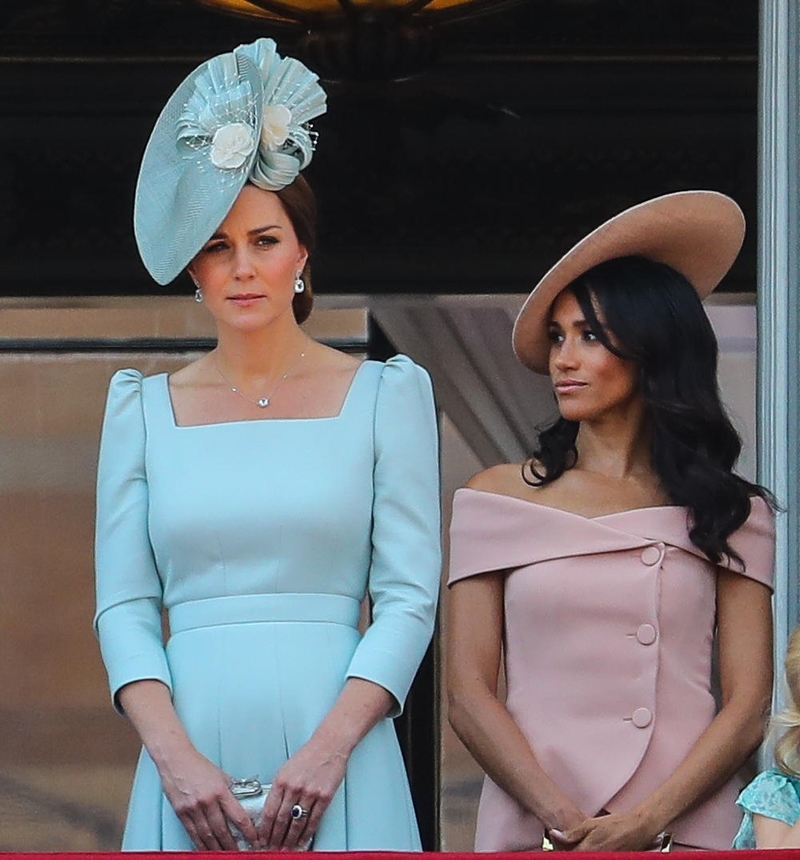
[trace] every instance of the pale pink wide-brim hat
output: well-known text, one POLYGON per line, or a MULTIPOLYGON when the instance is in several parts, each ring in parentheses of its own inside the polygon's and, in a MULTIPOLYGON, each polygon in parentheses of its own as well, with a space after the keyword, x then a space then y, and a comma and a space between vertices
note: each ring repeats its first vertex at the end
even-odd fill
POLYGON ((694 190, 664 195, 629 208, 605 222, 573 246, 540 280, 527 299, 516 319, 512 340, 514 352, 521 362, 538 373, 547 374, 549 351, 548 323, 551 305, 560 292, 580 276, 598 264, 614 258, 636 255, 669 265, 687 278, 702 299, 710 294, 730 269, 741 248, 745 232, 745 218, 738 204, 728 196, 714 191, 694 190))

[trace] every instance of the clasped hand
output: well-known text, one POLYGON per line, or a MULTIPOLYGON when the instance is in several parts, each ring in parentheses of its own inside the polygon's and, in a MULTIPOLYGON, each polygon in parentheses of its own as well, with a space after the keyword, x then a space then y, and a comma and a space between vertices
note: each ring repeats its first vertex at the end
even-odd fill
POLYGON ((256 845, 258 837, 255 827, 244 809, 230 791, 231 777, 193 748, 182 757, 179 770, 165 769, 161 771, 162 786, 165 794, 196 848, 202 851, 237 850, 237 844, 229 829, 229 822, 237 827, 250 844, 256 845))
POLYGON ((282 767, 275 776, 260 820, 257 825, 259 846, 268 850, 303 850, 311 841, 323 815, 345 775, 347 757, 340 753, 333 753, 318 749, 312 740, 298 750, 282 767), (297 810, 293 816, 293 807, 297 810))
POLYGON ((344 777, 347 761, 345 755, 314 750, 313 742, 309 742, 285 763, 275 776, 260 819, 255 827, 247 813, 230 791, 231 777, 195 750, 183 758, 179 772, 167 771, 161 773, 164 792, 197 849, 202 851, 239 850, 229 828, 229 823, 235 825, 253 848, 272 850, 303 850, 309 843, 317 829, 321 818, 344 777), (291 809, 298 805, 303 814, 296 810, 294 818, 291 809))
POLYGON ((657 837, 637 813, 630 811, 622 813, 601 815, 587 819, 566 831, 550 830, 550 837, 557 850, 589 851, 634 851, 653 849, 657 837))

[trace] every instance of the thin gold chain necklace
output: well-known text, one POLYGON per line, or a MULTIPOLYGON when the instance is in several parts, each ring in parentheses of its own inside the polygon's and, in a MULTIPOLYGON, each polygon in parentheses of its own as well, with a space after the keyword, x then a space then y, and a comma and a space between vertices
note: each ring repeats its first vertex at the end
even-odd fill
POLYGON ((217 372, 233 393, 253 404, 261 408, 265 408, 269 406, 271 399, 296 366, 305 355, 302 351, 298 358, 294 361, 280 378, 276 384, 267 396, 256 399, 252 398, 243 392, 228 379, 222 371, 217 363, 216 356, 213 356, 213 362, 217 372))

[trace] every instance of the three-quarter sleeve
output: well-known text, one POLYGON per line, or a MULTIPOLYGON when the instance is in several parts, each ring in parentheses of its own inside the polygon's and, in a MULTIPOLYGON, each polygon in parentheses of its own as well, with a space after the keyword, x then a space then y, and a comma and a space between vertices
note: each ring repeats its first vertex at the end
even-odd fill
POLYGON ((374 423, 374 443, 375 449, 372 548, 369 589, 373 605, 372 620, 349 665, 347 676, 370 680, 386 688, 396 698, 397 706, 392 716, 399 714, 433 632, 441 571, 438 430, 431 384, 427 373, 405 356, 397 356, 387 362, 382 372, 377 395, 374 423))
POLYGON ((119 710, 116 694, 123 685, 139 680, 152 679, 161 681, 171 689, 171 680, 163 643, 161 622, 162 588, 148 535, 148 491, 145 464, 146 433, 141 392, 142 376, 136 370, 121 370, 114 375, 110 384, 102 433, 98 469, 95 547, 96 589, 96 613, 94 621, 115 707, 119 710))

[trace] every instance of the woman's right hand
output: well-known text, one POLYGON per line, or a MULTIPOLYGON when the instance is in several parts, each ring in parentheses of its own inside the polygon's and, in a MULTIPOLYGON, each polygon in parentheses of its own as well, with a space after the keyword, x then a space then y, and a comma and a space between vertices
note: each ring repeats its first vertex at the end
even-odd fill
POLYGON ((258 843, 258 834, 249 816, 230 791, 230 778, 219 768, 191 747, 181 755, 178 761, 160 769, 163 790, 178 817, 198 850, 218 851, 223 850, 238 850, 237 844, 229 829, 229 822, 235 825, 254 848, 258 843))
POLYGON ((246 812, 230 791, 231 778, 198 751, 191 742, 174 709, 169 689, 161 681, 146 679, 126 684, 118 691, 117 698, 122 709, 136 729, 159 772, 163 791, 198 850, 237 850, 237 844, 228 827, 229 823, 235 824, 250 844, 257 847, 258 838, 255 828, 246 812))

